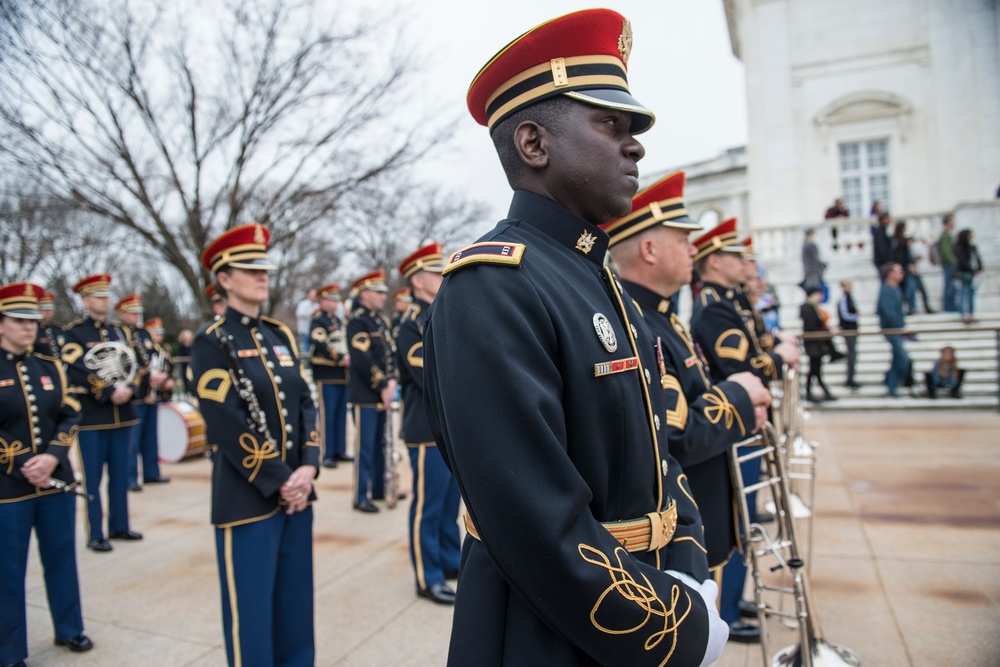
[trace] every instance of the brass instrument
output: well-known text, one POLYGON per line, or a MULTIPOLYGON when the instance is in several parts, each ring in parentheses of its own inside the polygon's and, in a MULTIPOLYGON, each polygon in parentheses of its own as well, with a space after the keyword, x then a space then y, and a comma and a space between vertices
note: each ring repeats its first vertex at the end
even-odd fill
POLYGON ((398 411, 398 403, 394 400, 391 407, 387 407, 385 411, 385 425, 383 446, 384 462, 384 491, 387 508, 394 508, 397 503, 399 491, 399 475, 398 466, 402 457, 395 447, 395 443, 393 423, 393 413, 398 411))
POLYGON ((85 367, 93 371, 102 380, 117 389, 129 385, 133 381, 138 370, 138 363, 134 352, 128 345, 115 341, 106 341, 96 345, 88 350, 83 359, 85 367))
POLYGON ((330 352, 337 356, 338 361, 349 354, 347 345, 346 332, 342 326, 337 329, 329 332, 326 343, 330 352))
POLYGON ((815 610, 811 602, 807 577, 797 535, 786 471, 787 465, 783 443, 773 424, 768 423, 752 438, 733 445, 729 457, 737 506, 746 541, 744 557, 752 573, 754 584, 754 601, 758 611, 764 664, 774 667, 829 667, 839 665, 862 667, 861 658, 851 650, 828 642, 822 638, 815 610), (769 490, 775 511, 775 534, 771 535, 760 523, 750 523, 747 495, 760 490, 769 490), (784 620, 798 628, 798 642, 783 648, 772 656, 765 621, 773 616, 784 620), (742 478, 740 464, 758 458, 763 462, 762 478, 749 484, 742 478), (764 576, 781 571, 782 577, 791 576, 791 586, 775 583, 764 576), (783 601, 786 595, 794 599, 794 611, 783 611, 784 604, 772 604, 776 596, 783 601))

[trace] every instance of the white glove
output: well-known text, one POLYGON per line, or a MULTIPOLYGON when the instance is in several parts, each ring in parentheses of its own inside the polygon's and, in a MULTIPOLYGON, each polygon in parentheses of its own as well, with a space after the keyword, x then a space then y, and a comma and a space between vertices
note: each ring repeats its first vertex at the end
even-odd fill
POLYGON ((709 630, 709 635, 704 657, 699 667, 705 667, 717 661, 721 656, 728 640, 729 634, 729 625, 722 620, 717 610, 716 603, 719 591, 716 582, 712 579, 708 579, 700 584, 687 574, 672 570, 667 570, 666 573, 674 577, 690 588, 698 592, 704 601, 708 612, 709 630))

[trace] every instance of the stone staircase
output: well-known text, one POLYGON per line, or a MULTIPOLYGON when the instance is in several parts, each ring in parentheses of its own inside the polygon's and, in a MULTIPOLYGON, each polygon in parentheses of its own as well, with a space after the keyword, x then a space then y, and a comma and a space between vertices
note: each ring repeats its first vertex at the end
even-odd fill
MULTIPOLYGON (((966 328, 957 322, 954 314, 915 315, 908 318, 907 324, 916 334, 916 340, 905 343, 913 361, 915 385, 908 396, 901 388, 901 398, 887 398, 884 377, 890 363, 891 352, 888 344, 881 335, 859 336, 855 381, 862 386, 853 392, 845 387, 846 361, 823 364, 823 379, 838 401, 809 404, 812 409, 837 410, 914 408, 922 409, 965 408, 973 407, 998 409, 1000 403, 998 392, 998 347, 997 332, 989 327, 1000 328, 1000 312, 978 314, 976 323, 966 328), (954 399, 940 393, 936 399, 928 399, 924 385, 924 373, 930 370, 938 357, 940 349, 946 345, 954 346, 961 369, 966 369, 961 399, 954 399), (952 329, 934 333, 933 329, 952 329)), ((870 315, 861 317, 860 327, 862 331, 878 331, 877 319, 870 315)), ((835 338, 836 347, 843 352, 845 348, 842 338, 835 338)), ((803 389, 808 360, 803 358, 803 389)), ((801 328, 788 328, 798 333, 801 328)))

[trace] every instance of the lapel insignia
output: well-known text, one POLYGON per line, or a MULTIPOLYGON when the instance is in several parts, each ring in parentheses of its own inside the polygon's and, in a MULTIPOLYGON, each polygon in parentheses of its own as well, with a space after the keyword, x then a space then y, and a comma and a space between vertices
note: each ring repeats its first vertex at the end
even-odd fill
POLYGON ((578 239, 575 247, 586 255, 591 251, 596 240, 596 237, 592 234, 585 230, 578 239))
POLYGON ((601 313, 596 313, 593 317, 593 324, 596 332, 603 346, 610 353, 617 351, 617 339, 610 322, 606 316, 601 313))

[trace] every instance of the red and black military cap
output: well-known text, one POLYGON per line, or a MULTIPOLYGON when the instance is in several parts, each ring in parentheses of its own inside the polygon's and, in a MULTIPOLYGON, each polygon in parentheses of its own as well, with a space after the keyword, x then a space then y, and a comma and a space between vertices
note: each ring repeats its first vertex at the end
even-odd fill
POLYGON ((36 320, 42 319, 39 307, 39 300, 44 297, 45 291, 41 286, 27 282, 17 282, 0 286, 0 311, 3 315, 20 319, 36 320))
POLYGON ((620 110, 632 113, 631 131, 636 134, 649 130, 655 119, 654 114, 631 96, 627 80, 627 64, 632 46, 632 26, 621 14, 608 9, 587 9, 555 18, 528 31, 503 48, 476 75, 467 93, 467 105, 474 119, 492 130, 497 123, 516 111, 557 95, 565 95, 586 104, 620 110))
POLYGON ((609 247, 651 227, 659 225, 692 231, 703 230, 702 226, 689 217, 683 201, 683 191, 685 183, 685 172, 679 171, 669 175, 634 196, 631 213, 610 223, 601 226, 610 236, 609 247))
POLYGON ((695 240, 694 244, 697 248, 697 253, 695 257, 696 262, 714 252, 719 251, 744 254, 745 249, 736 235, 736 220, 734 216, 722 222, 695 240))
POLYGON ((272 270, 276 268, 267 258, 266 252, 270 237, 270 232, 265 226, 257 224, 238 226, 225 232, 209 244, 202 254, 201 263, 205 269, 214 272, 226 267, 238 268, 250 270, 272 270))
POLYGON ((317 296, 321 299, 326 298, 324 299, 341 300, 340 289, 340 285, 337 283, 333 283, 322 287, 317 290, 317 296))
POLYGON ((424 246, 417 250, 402 261, 399 265, 398 269, 400 273, 404 278, 408 278, 419 271, 427 271, 435 273, 442 273, 444 269, 443 262, 443 249, 442 244, 435 242, 424 246))
POLYGON ((364 290, 369 290, 387 293, 388 289, 385 283, 386 273, 382 270, 377 270, 360 277, 353 282, 351 291, 352 295, 357 294, 364 290))
POLYGON ((119 312, 143 313, 142 298, 140 294, 129 294, 122 298, 115 306, 115 310, 119 312))
POLYGON ((110 286, 112 279, 111 275, 106 273, 88 275, 76 283, 73 287, 73 292, 82 296, 110 297, 110 286))

